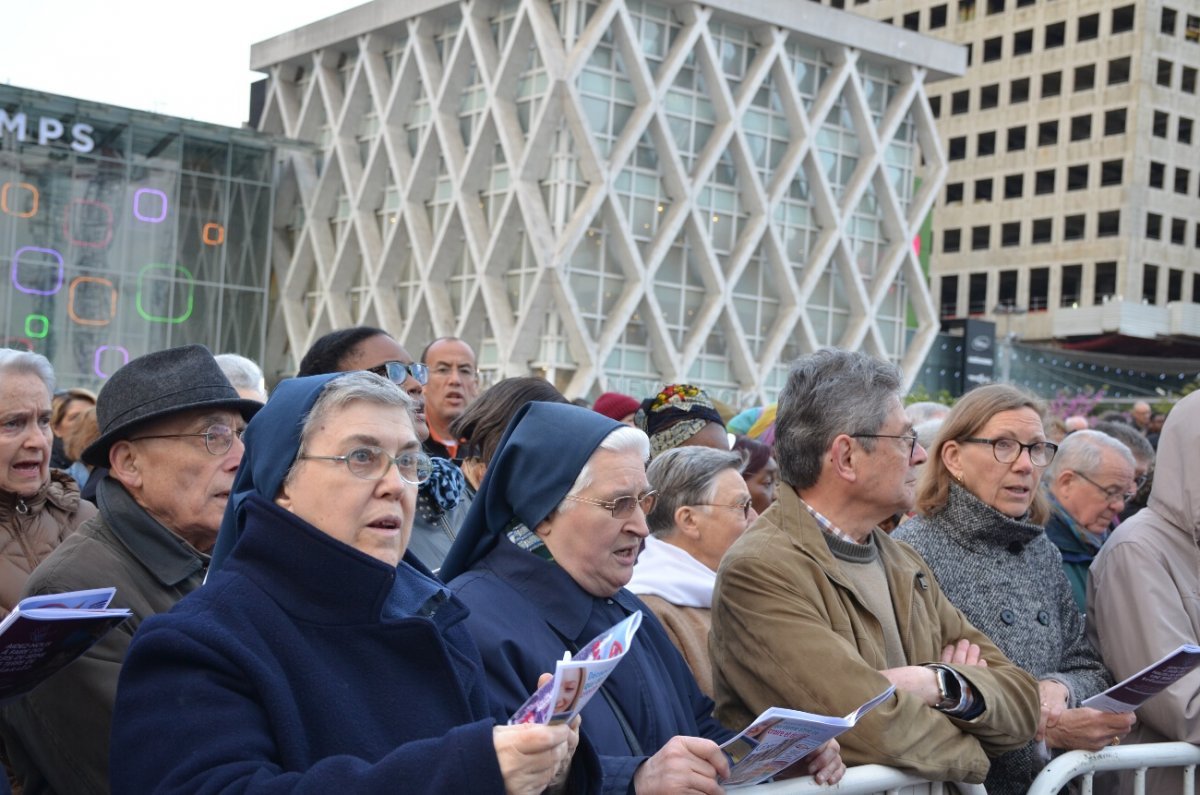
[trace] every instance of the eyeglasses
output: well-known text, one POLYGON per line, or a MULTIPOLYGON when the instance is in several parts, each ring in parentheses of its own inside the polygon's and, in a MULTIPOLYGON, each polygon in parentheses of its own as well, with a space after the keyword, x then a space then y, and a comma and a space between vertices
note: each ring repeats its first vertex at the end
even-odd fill
POLYGON ((458 377, 463 381, 474 380, 478 375, 478 371, 474 366, 468 365, 460 365, 456 367, 445 365, 439 365, 430 370, 431 374, 441 379, 447 378, 453 373, 457 373, 458 377))
POLYGON ((644 515, 652 511, 657 499, 658 494, 657 490, 650 490, 639 495, 624 495, 610 501, 598 500, 572 495, 568 495, 565 499, 599 506, 609 511, 614 518, 621 519, 629 517, 636 507, 640 507, 644 515))
POLYGON ((365 370, 388 379, 398 385, 402 385, 409 375, 420 384, 425 385, 428 380, 428 367, 424 364, 415 362, 406 364, 398 361, 389 361, 365 370))
POLYGON ((1077 470, 1070 470, 1082 479, 1095 487, 1104 493, 1107 503, 1128 502, 1136 496, 1136 491, 1126 491, 1119 487, 1105 487, 1077 470))
POLYGON ((336 461, 345 463, 351 474, 365 480, 374 481, 383 478, 392 464, 396 466, 402 480, 409 484, 418 485, 427 481, 432 474, 432 463, 430 458, 422 452, 404 452, 394 457, 377 446, 365 446, 351 449, 346 455, 332 456, 300 455, 299 459, 336 461))
POLYGON ((747 498, 746 500, 733 504, 698 503, 697 506, 715 507, 719 507, 737 510, 743 514, 743 518, 748 521, 750 517, 752 509, 752 498, 747 498))
POLYGON ((127 441, 139 441, 149 439, 183 438, 204 437, 206 450, 214 456, 223 455, 229 451, 232 446, 234 438, 241 439, 244 433, 244 428, 235 431, 226 425, 214 424, 202 432, 194 433, 151 435, 131 438, 127 441))
POLYGON ((915 448, 917 444, 918 438, 916 434, 895 435, 883 434, 877 434, 858 433, 854 434, 848 434, 853 438, 891 438, 904 440, 911 442, 909 457, 910 461, 915 454, 915 448))
POLYGON ((1001 463, 1012 463, 1016 461, 1024 450, 1028 450, 1031 463, 1037 466, 1048 466, 1054 457, 1059 445, 1049 442, 1037 442, 1030 444, 1024 444, 1010 438, 1001 438, 997 439, 969 437, 960 440, 964 442, 991 445, 995 459, 1001 463))

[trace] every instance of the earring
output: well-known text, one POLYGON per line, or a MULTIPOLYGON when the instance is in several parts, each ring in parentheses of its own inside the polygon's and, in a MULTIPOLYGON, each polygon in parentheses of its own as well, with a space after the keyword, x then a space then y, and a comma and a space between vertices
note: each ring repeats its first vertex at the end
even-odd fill
POLYGON ((960 485, 964 485, 962 472, 961 474, 961 471, 956 477, 956 479, 960 485))

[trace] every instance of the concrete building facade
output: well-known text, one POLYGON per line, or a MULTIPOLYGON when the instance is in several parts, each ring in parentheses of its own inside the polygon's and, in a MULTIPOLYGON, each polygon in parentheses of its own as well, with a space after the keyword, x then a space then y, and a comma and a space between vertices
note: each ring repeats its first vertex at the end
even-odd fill
POLYGON ((253 46, 252 67, 268 75, 257 125, 261 130, 317 146, 288 153, 279 180, 273 246, 277 299, 269 334, 269 360, 288 373, 314 339, 333 328, 365 323, 387 328, 414 352, 435 336, 455 333, 475 345, 487 376, 542 373, 573 398, 608 389, 649 395, 665 381, 691 380, 738 404, 772 399, 783 383, 788 360, 826 344, 866 350, 916 371, 937 332, 937 315, 913 241, 942 187, 947 165, 926 94, 927 83, 963 73, 964 48, 818 5, 777 0, 716 0, 703 4, 667 1, 506 0, 466 2, 378 0, 253 46))
POLYGON ((949 159, 949 175, 934 207, 931 288, 942 318, 983 317, 996 320, 999 334, 1114 352, 1200 356, 1200 132, 1195 129, 1200 113, 1200 5, 1186 0, 831 0, 864 15, 968 46, 970 64, 964 76, 941 83, 929 97, 949 159))

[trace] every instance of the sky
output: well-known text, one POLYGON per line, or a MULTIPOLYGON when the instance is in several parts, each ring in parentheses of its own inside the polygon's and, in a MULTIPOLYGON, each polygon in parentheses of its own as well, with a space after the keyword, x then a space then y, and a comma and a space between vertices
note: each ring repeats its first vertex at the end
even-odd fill
POLYGON ((364 0, 205 0, 202 4, 177 0, 42 0, 38 2, 0 0, 4 32, 0 55, 0 83, 24 88, 230 126, 239 126, 248 118, 249 84, 264 76, 248 68, 250 45, 361 4, 364 0))

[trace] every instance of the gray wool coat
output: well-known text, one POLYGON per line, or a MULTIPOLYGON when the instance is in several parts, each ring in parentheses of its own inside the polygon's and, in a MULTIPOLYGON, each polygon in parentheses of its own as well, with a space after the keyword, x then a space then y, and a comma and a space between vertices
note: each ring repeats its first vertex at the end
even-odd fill
MULTIPOLYGON (((1016 664, 1039 679, 1059 680, 1070 691, 1070 707, 1112 685, 1111 677, 1086 637, 1085 626, 1064 573, 1060 553, 1038 525, 1008 518, 957 484, 952 484, 947 507, 933 516, 915 518, 901 525, 892 536, 913 546, 928 563, 947 597, 1016 664)), ((1046 760, 1044 751, 1034 743, 993 760, 985 785, 989 795, 1024 794, 1046 760)))

